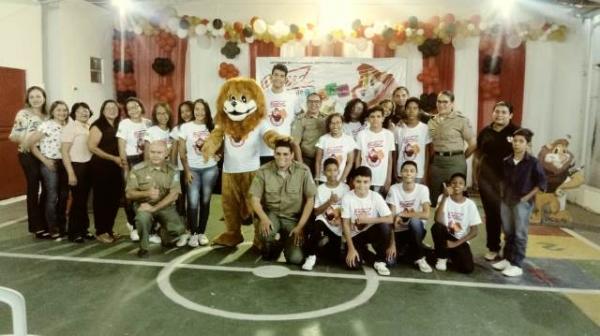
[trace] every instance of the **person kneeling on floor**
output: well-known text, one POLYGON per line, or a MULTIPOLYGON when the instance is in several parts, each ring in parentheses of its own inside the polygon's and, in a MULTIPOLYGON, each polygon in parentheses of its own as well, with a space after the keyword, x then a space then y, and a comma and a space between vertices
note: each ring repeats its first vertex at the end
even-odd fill
POLYGON ((435 247, 435 252, 437 259, 435 267, 438 271, 446 271, 448 258, 458 272, 465 273, 472 273, 474 269, 474 262, 472 253, 469 245, 469 241, 478 235, 478 227, 482 222, 476 204, 464 194, 466 186, 466 176, 461 173, 454 173, 450 178, 449 185, 443 184, 443 194, 439 196, 438 205, 435 215, 435 223, 432 227, 431 232, 435 247))
POLYGON ((140 248, 138 252, 139 257, 148 257, 149 234, 154 222, 160 223, 161 240, 164 247, 170 247, 184 233, 185 228, 175 208, 174 203, 177 199, 181 191, 178 170, 166 161, 167 147, 165 141, 155 141, 149 145, 149 160, 135 165, 127 178, 126 193, 127 199, 134 202, 135 212, 135 223, 140 236, 140 248))
POLYGON ((276 260, 279 256, 282 249, 287 263, 300 265, 303 261, 302 245, 304 234, 304 228, 312 212, 316 187, 309 169, 306 165, 293 160, 293 145, 290 141, 280 140, 275 143, 274 160, 267 163, 260 167, 255 176, 250 187, 251 200, 253 209, 259 221, 259 248, 265 260, 276 260))
POLYGON ((385 262, 386 250, 391 246, 390 237, 391 225, 393 221, 392 213, 382 196, 378 193, 370 190, 372 173, 368 167, 362 166, 355 169, 352 174, 354 189, 343 196, 342 201, 342 210, 343 234, 347 244, 346 265, 352 269, 358 268, 368 254, 367 244, 371 244, 376 252, 375 262, 373 266, 379 275, 389 276, 390 272, 385 262))

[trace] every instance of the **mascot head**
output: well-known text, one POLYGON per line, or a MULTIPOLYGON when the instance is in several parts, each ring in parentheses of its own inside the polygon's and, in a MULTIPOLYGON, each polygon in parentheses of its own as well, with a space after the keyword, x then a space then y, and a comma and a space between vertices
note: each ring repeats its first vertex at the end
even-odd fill
POLYGON ((538 155, 538 159, 542 165, 548 180, 548 192, 554 192, 558 186, 565 181, 569 174, 569 170, 574 164, 574 156, 568 149, 569 141, 563 138, 555 140, 551 143, 544 145, 541 149, 538 155))
POLYGON ((252 79, 248 78, 236 77, 226 81, 221 88, 217 99, 216 108, 217 109, 215 121, 226 133, 235 138, 243 138, 263 120, 266 112, 265 105, 265 99, 261 87, 252 79))

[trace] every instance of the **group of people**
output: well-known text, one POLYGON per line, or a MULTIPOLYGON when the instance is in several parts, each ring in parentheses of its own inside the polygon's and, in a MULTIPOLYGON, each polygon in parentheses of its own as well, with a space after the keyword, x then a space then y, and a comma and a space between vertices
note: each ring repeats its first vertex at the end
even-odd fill
MULTIPOLYGON (((282 251, 287 262, 312 270, 318 257, 341 261, 352 269, 368 261, 380 275, 390 275, 389 267, 401 259, 415 265, 422 272, 433 272, 428 260, 434 260, 437 271, 446 271, 448 262, 458 272, 469 273, 475 269, 469 241, 477 235, 481 217, 474 202, 466 196, 467 158, 475 154, 478 164, 475 171, 484 209, 488 252, 484 257, 506 276, 521 276, 527 241, 528 219, 536 192, 545 189, 546 181, 541 165, 528 151, 533 132, 511 124, 512 106, 505 102, 497 102, 492 113, 493 122, 476 136, 468 119, 454 109, 454 94, 444 90, 437 96, 437 113, 431 116, 421 110, 419 98, 411 97, 405 87, 396 88, 391 97, 372 107, 358 98, 348 101, 343 113, 324 115, 321 111, 322 97, 316 93, 308 94, 304 109, 295 92, 286 91, 287 67, 280 63, 272 68, 271 87, 265 90, 267 115, 262 126, 289 136, 289 140, 278 140, 273 150, 265 145, 261 152, 261 166, 252 181, 249 190, 256 228, 255 243, 265 259, 277 259, 282 251), (434 244, 433 251, 423 243, 431 211, 434 218, 430 230, 434 244), (505 237, 504 250, 500 252, 502 231, 505 237)), ((112 229, 123 194, 131 240, 140 242, 139 257, 146 257, 151 242, 180 247, 206 245, 210 242, 205 234, 213 191, 216 185, 222 153, 206 158, 201 147, 214 127, 209 104, 201 99, 179 104, 175 127, 169 104, 159 103, 152 108, 152 121, 146 119, 143 103, 135 98, 128 98, 124 105, 127 118, 120 120, 119 105, 115 100, 104 101, 96 122, 88 124, 92 112, 86 103, 75 103, 70 110, 63 101, 54 102, 46 112, 46 97, 43 88, 32 87, 27 90, 26 108, 18 112, 10 138, 19 144, 19 158, 27 179, 27 202, 29 230, 39 238, 61 239, 66 236, 75 243, 94 238, 109 244, 120 237, 112 229), (95 235, 90 234, 86 200, 91 189, 93 194, 95 235), (69 189, 72 197, 68 221, 65 217, 69 189)))

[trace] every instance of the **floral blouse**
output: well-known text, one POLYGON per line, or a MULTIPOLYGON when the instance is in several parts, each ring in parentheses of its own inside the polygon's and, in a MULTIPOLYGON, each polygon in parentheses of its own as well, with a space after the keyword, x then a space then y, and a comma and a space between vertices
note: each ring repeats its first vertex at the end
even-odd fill
POLYGON ((14 123, 11 132, 9 136, 10 139, 19 143, 19 152, 26 152, 29 150, 21 146, 26 137, 36 130, 45 118, 41 117, 27 109, 23 109, 16 114, 14 123))

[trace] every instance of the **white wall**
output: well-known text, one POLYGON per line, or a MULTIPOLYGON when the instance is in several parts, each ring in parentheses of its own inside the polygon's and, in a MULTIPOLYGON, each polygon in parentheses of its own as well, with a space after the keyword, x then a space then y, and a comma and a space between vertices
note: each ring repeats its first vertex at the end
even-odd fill
POLYGON ((111 12, 99 7, 80 0, 66 0, 56 4, 49 4, 44 6, 44 49, 46 56, 44 62, 45 77, 47 82, 49 100, 62 99, 70 105, 79 101, 87 102, 97 117, 102 101, 114 97, 112 66, 112 34, 113 16, 111 12), (100 84, 91 82, 90 75, 90 57, 98 57, 104 59, 104 82, 100 84))
POLYGON ((26 70, 26 78, 27 86, 35 85, 44 86, 43 73, 42 32, 42 14, 41 6, 37 5, 30 1, 0 1, 0 40, 2 44, 2 49, 0 52, 0 66, 22 69, 26 70))

